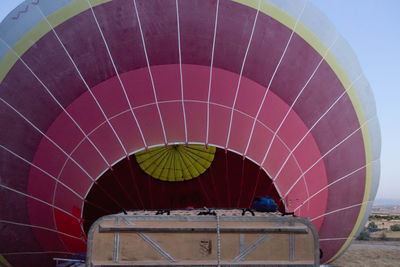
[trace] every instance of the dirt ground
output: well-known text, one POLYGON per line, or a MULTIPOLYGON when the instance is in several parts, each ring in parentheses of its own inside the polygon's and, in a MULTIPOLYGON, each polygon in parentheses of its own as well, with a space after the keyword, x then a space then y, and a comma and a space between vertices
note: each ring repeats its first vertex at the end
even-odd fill
POLYGON ((332 266, 350 266, 348 267, 357 266, 370 267, 381 266, 400 267, 400 241, 355 241, 350 247, 340 258, 329 264, 332 266))

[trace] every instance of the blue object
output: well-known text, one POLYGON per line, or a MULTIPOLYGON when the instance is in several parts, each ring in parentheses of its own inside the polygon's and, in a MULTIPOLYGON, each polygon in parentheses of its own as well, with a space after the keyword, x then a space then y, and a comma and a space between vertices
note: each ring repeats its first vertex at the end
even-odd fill
POLYGON ((256 211, 265 212, 275 212, 278 210, 278 206, 274 200, 270 197, 266 196, 261 196, 263 197, 255 197, 253 204, 253 206, 256 211))

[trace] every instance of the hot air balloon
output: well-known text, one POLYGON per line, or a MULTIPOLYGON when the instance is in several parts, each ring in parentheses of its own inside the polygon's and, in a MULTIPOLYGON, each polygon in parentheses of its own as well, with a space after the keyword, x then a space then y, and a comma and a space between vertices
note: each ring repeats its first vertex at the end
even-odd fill
POLYGON ((372 92, 353 51, 324 15, 305 0, 35 0, 26 0, 10 13, 0 25, 0 191, 0 262, 6 266, 53 266, 55 257, 68 258, 86 251, 86 234, 92 223, 101 216, 126 210, 200 207, 249 208, 255 196, 268 195, 278 203, 280 212, 291 212, 310 219, 318 231, 323 257, 321 262, 328 262, 340 256, 363 227, 369 214, 378 186, 380 170, 380 131, 372 92))

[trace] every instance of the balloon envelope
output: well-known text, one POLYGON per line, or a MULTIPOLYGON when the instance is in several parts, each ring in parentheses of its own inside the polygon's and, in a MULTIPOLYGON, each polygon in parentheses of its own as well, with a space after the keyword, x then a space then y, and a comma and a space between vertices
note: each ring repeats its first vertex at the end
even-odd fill
POLYGON ((309 217, 318 230, 324 262, 331 261, 342 253, 364 225, 375 197, 379 180, 380 134, 372 92, 352 50, 322 13, 305 1, 249 0, 62 0, 27 0, 10 13, 0 25, 0 121, 3 128, 0 134, 0 194, 1 198, 0 215, 0 262, 5 265, 23 266, 29 263, 44 266, 53 264, 53 257, 69 257, 86 251, 86 233, 92 222, 100 216, 126 209, 145 209, 199 207, 250 207, 255 196, 269 195, 277 202, 281 211, 294 212, 297 216, 309 217), (155 150, 169 150, 172 145, 182 150, 195 146, 202 147, 198 153, 185 152, 179 161, 174 159, 180 155, 172 154, 144 168, 140 157, 155 150), (211 149, 214 154, 203 157, 204 149, 211 149), (185 168, 181 162, 192 162, 185 168))

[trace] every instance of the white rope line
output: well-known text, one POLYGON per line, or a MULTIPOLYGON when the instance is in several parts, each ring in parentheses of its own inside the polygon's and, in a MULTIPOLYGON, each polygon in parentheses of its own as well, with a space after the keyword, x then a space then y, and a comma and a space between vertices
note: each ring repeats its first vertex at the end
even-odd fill
MULTIPOLYGON (((55 30, 47 19, 47 17, 43 14, 39 8, 38 9, 42 14, 42 15, 49 25, 56 38, 65 52, 67 56, 71 62, 80 78, 91 95, 105 119, 108 121, 107 115, 105 113, 103 109, 87 83, 85 79, 81 73, 72 57, 68 51, 59 37, 59 36, 55 30)), ((125 152, 125 149, 122 143, 113 126, 109 123, 108 124, 109 126, 113 132, 122 148, 125 152)))
MULTIPOLYGON (((333 241, 342 240, 346 240, 349 238, 347 237, 343 237, 341 238, 323 238, 318 240, 321 241, 333 241)), ((352 239, 354 239, 353 237, 352 239)))
POLYGON ((265 101, 268 93, 270 89, 272 83, 280 65, 285 55, 296 29, 299 21, 303 13, 307 3, 307 1, 305 1, 305 3, 299 15, 296 20, 295 24, 293 28, 290 36, 278 63, 273 73, 269 82, 266 90, 255 117, 257 119, 254 119, 248 142, 245 150, 244 155, 246 155, 248 151, 249 146, 252 139, 255 126, 255 125, 265 101))
POLYGON ((294 152, 302 143, 308 135, 313 129, 325 116, 340 100, 353 86, 361 77, 363 75, 359 75, 348 87, 330 106, 315 122, 308 130, 306 133, 295 146, 290 152, 281 166, 274 178, 275 181, 283 169, 290 157, 294 152))
MULTIPOLYGON (((307 198, 309 198, 309 190, 305 175, 303 177, 303 181, 305 186, 307 198)), ((296 164, 298 169, 299 169, 300 173, 303 173, 303 171, 296 157, 294 155, 293 158, 296 164)), ((279 136, 278 135, 278 140, 283 144, 288 151, 290 151, 290 149, 287 145, 283 140, 279 138, 279 136)), ((271 182, 277 189, 278 187, 271 178, 271 182)), ((282 198, 283 203, 284 202, 286 208, 286 200, 282 198)), ((308 208, 309 210, 309 205, 308 208)), ((280 192, 279 190, 278 192, 280 192)))
POLYGON ((146 45, 139 15, 136 3, 136 0, 133 0, 134 7, 138 23, 142 41, 145 56, 148 70, 153 90, 153 93, 155 100, 156 105, 160 120, 164 137, 164 142, 166 146, 168 143, 167 139, 164 125, 163 120, 159 106, 156 91, 154 82, 152 74, 148 57, 146 45))
MULTIPOLYGON (((51 29, 60 44, 63 48, 78 74, 98 106, 103 115, 118 141, 126 156, 128 155, 128 153, 120 138, 112 125, 109 121, 109 119, 105 113, 97 99, 92 92, 86 81, 83 77, 74 61, 66 48, 62 42, 54 28, 47 18, 43 13, 41 9, 37 6, 38 10, 51 29)), ((101 36, 103 40, 111 62, 114 68, 116 74, 129 106, 134 119, 135 120, 142 138, 143 144, 146 146, 142 132, 135 115, 128 97, 124 86, 118 72, 110 51, 107 43, 104 36, 90 3, 88 2, 90 8, 93 15, 101 36)), ((91 139, 87 136, 75 121, 74 122, 80 129, 87 139, 95 148, 98 151, 110 170, 112 167, 110 163, 109 163, 94 144, 91 139)), ((56 184, 53 193, 53 203, 54 205, 56 195, 57 183, 56 184)), ((57 178, 57 182, 61 175, 62 171, 67 163, 67 160, 66 160, 57 178)), ((62 108, 67 114, 72 119, 63 107, 62 108)), ((71 156, 75 150, 70 153, 71 156)), ((91 176, 92 181, 94 181, 91 176)))
MULTIPOLYGON (((88 133, 88 137, 89 136, 91 135, 107 122, 105 121, 104 121, 100 123, 95 127, 88 133)), ((111 120, 115 119, 129 112, 129 109, 128 109, 116 114, 109 118, 111 120)), ((84 138, 83 137, 71 151, 71 155, 74 154, 74 153, 83 142, 86 139, 84 138)), ((231 107, 222 104, 211 102, 209 104, 221 107, 227 109, 231 110, 231 107)), ((236 109, 233 110, 251 119, 254 119, 254 117, 240 110, 236 109)), ((273 130, 266 125, 261 121, 256 121, 261 124, 260 125, 271 133, 273 133, 273 130)), ((277 135, 277 139, 283 144, 288 151, 290 151, 290 150, 288 146, 279 135, 277 135)), ((185 100, 185 102, 189 102, 207 104, 207 101, 197 100, 185 100)), ((161 101, 158 103, 179 103, 182 101, 180 100, 169 100, 165 101, 161 101)), ((138 109, 151 105, 155 105, 154 101, 151 103, 145 104, 134 108, 134 109, 138 109)))
MULTIPOLYGON (((64 108, 54 96, 47 87, 41 80, 26 63, 16 52, 16 51, 7 44, 4 40, 0 38, 0 39, 7 47, 7 48, 15 54, 23 64, 46 90, 57 104, 58 104, 67 115, 75 124, 81 131, 83 134, 85 138, 83 138, 79 144, 79 145, 86 139, 90 140, 89 141, 94 147, 99 154, 110 168, 110 164, 108 162, 100 152, 97 147, 93 144, 91 140, 88 136, 82 129, 79 125, 72 117, 64 108)), ((53 28, 53 31, 62 46, 64 46, 63 45, 57 34, 53 28)), ((57 178, 55 178, 56 182, 56 186, 61 174, 60 172, 57 178)), ((69 155, 72 156, 76 148, 74 148, 69 155)), ((69 160, 66 160, 63 167, 61 168, 63 169, 68 161, 69 160)), ((47 17, 44 17, 46 20, 47 21, 47 17)), ((51 27, 51 26, 48 21, 49 26, 51 27)), ((43 14, 42 12, 42 16, 44 16, 43 14)), ((86 83, 84 79, 83 81, 86 83)), ((39 11, 41 12, 40 8, 39 11)), ((69 56, 68 52, 67 53, 69 56)))
MULTIPOLYGON (((130 108, 120 112, 108 118, 109 122, 110 121, 117 118, 126 113, 130 112, 130 108)), ((104 121, 100 123, 89 132, 88 135, 89 136, 91 135, 107 122, 108 121, 104 121)), ((73 155, 75 151, 79 148, 80 145, 84 142, 85 138, 82 138, 72 150, 71 149, 70 155, 73 155)), ((133 108, 134 110, 153 105, 155 105, 155 102, 151 102, 153 103, 149 103, 134 107, 133 108)), ((180 100, 169 100, 165 101, 159 101, 159 103, 173 103, 180 102, 180 100)), ((63 165, 58 174, 58 177, 60 177, 68 161, 69 160, 66 160, 63 165)), ((197 100, 186 100, 184 101, 191 102, 197 102, 197 100)))
POLYGON ((225 147, 227 148, 229 144, 230 137, 232 124, 234 111, 236 105, 237 97, 238 95, 241 82, 242 75, 247 57, 248 53, 252 40, 258 16, 260 10, 261 0, 258 0, 258 6, 256 14, 254 20, 249 40, 242 63, 238 81, 234 99, 230 114, 230 119, 227 137, 225 147))
MULTIPOLYGON (((221 104, 217 103, 198 100, 185 100, 185 102, 189 102, 206 104, 210 104, 222 107, 226 109, 231 109, 231 107, 221 104)), ((93 133, 106 123, 108 121, 104 121, 100 123, 86 135, 89 136, 93 134, 93 133)), ((72 150, 70 154, 71 156, 76 151, 86 138, 82 138, 72 150)), ((110 117, 109 120, 112 120, 130 111, 129 109, 126 110, 121 112, 110 117)), ((240 110, 235 109, 234 111, 240 113, 245 116, 251 119, 254 119, 254 117, 240 110)), ((273 133, 273 130, 266 125, 261 121, 256 121, 263 127, 270 132, 273 133)), ((179 100, 173 100, 161 101, 158 103, 179 103, 181 102, 180 98, 179 100)), ((283 144, 288 151, 290 151, 290 150, 287 144, 283 141, 279 135, 277 135, 277 139, 283 144)), ((149 106, 150 105, 155 105, 155 102, 151 103, 148 103, 140 106, 134 107, 134 109, 138 109, 149 106)), ((68 161, 68 159, 64 162, 63 166, 60 171, 58 176, 62 176, 61 175, 68 161)), ((293 156, 295 160, 297 165, 299 166, 298 162, 295 156, 293 156)))
POLYGON ((295 212, 300 208, 306 203, 319 194, 323 191, 327 189, 331 186, 339 182, 364 169, 371 165, 375 162, 379 161, 379 159, 372 161, 367 164, 366 164, 363 166, 354 170, 329 184, 325 186, 308 198, 301 204, 293 210, 295 212))
POLYGON ((105 163, 109 166, 111 166, 110 165, 104 156, 100 151, 96 145, 94 144, 90 138, 88 138, 86 134, 80 126, 76 121, 51 92, 48 88, 43 82, 22 58, 18 55, 16 51, 7 44, 4 40, 0 38, 0 39, 9 49, 9 50, 13 52, 23 64, 31 73, 33 75, 46 91, 55 102, 71 120, 75 125, 88 140, 93 147, 101 157, 105 163))
POLYGON ((359 127, 337 144, 334 146, 329 150, 313 164, 299 177, 296 180, 293 184, 285 194, 284 197, 286 197, 294 187, 301 178, 307 173, 317 164, 325 157, 334 150, 347 140, 357 132, 363 128, 367 123, 376 117, 376 115, 366 121, 359 127))
POLYGON ((207 122, 206 135, 206 139, 205 143, 207 147, 209 140, 209 127, 210 103, 211 91, 212 75, 214 56, 215 44, 217 27, 218 21, 219 1, 220 0, 217 0, 217 3, 215 16, 214 31, 212 48, 211 59, 210 68, 208 93, 207 106, 207 122))
POLYGON ((315 217, 310 220, 311 222, 325 216, 335 213, 343 211, 349 209, 359 206, 363 205, 369 202, 373 202, 371 201, 366 201, 353 205, 338 209, 325 213, 315 217))
MULTIPOLYGON (((290 149, 283 139, 278 135, 277 136, 277 140, 283 144, 287 151, 290 151, 290 149)), ((117 114, 112 117, 110 117, 110 120, 117 118, 122 115, 130 111, 128 109, 117 114)), ((261 121, 256 121, 263 127, 270 132, 273 133, 273 130, 266 125, 261 121)), ((222 107, 223 108, 230 110, 232 108, 218 103, 210 102, 210 104, 222 107)), ((89 137, 92 134, 106 122, 104 121, 97 126, 89 133, 88 132, 89 137)), ((234 109, 236 110, 234 111, 240 113, 243 115, 251 119, 255 119, 252 116, 242 111, 234 109)), ((209 102, 198 100, 185 100, 185 102, 192 102, 206 104, 209 102)), ((302 170, 298 161, 296 157, 293 154, 293 158, 300 172, 302 173, 302 170)), ((180 103, 181 100, 167 100, 162 102, 169 103, 180 103)), ((80 145, 83 141, 85 139, 82 139, 74 148, 72 151, 75 151, 80 145)), ((304 180, 307 192, 307 198, 309 195, 309 191, 308 186, 304 177, 304 180)), ((146 104, 135 108, 136 109, 150 105, 155 105, 154 101, 153 103, 146 104)), ((278 186, 274 184, 277 189, 278 192, 280 192, 278 186)))
MULTIPOLYGON (((78 128, 82 133, 85 137, 87 137, 86 133, 83 130, 75 120, 65 109, 54 96, 47 87, 31 69, 22 59, 16 52, 14 52, 25 66, 28 68, 35 77, 42 85, 50 95, 53 99, 62 109, 78 128)), ((65 51, 66 51, 66 49, 54 28, 42 11, 38 5, 36 7, 39 12, 51 29, 53 33, 65 51)), ((96 145, 95 147, 95 145, 90 138, 87 138, 88 140, 95 149, 99 154, 107 165, 110 166, 109 162, 108 162, 104 156, 100 151, 96 145)), ((69 55, 68 51, 67 54, 69 55)), ((13 48, 12 51, 14 51, 13 48)))
MULTIPOLYGON (((107 51, 109 57, 114 69, 116 75, 120 84, 125 97, 131 111, 133 117, 135 121, 141 136, 144 146, 147 147, 147 145, 145 139, 138 121, 136 116, 132 109, 132 106, 128 96, 124 85, 121 79, 118 71, 112 56, 108 45, 102 30, 99 24, 97 17, 89 0, 86 0, 90 8, 92 14, 97 26, 107 51)), ((128 155, 128 153, 122 142, 117 135, 118 140, 120 143, 124 151, 125 155, 128 155)))
POLYGON ((6 220, 0 219, 0 223, 9 224, 26 227, 30 227, 35 228, 52 232, 66 236, 72 238, 77 239, 82 241, 84 240, 80 237, 77 237, 66 233, 61 231, 56 230, 46 227, 35 225, 22 223, 6 220))
POLYGON ((36 126, 23 115, 11 105, 4 100, 4 99, 0 97, 0 101, 1 101, 5 104, 10 108, 22 118, 49 141, 56 147, 64 154, 68 157, 68 159, 72 161, 77 166, 93 181, 94 181, 90 174, 77 162, 55 142, 43 132, 36 126))
POLYGON ((331 45, 331 46, 327 48, 323 56, 316 67, 307 81, 303 87, 297 95, 295 99, 292 103, 274 134, 270 142, 267 150, 261 164, 262 165, 264 164, 267 158, 273 143, 277 134, 281 128, 289 114, 293 109, 294 105, 296 104, 298 99, 299 99, 303 92, 307 87, 310 82, 311 81, 318 70, 320 66, 324 61, 330 50, 334 45, 338 39, 339 35, 337 35, 334 41, 331 45))
MULTIPOLYGON (((335 39, 331 45, 326 50, 323 56, 316 67, 303 87, 298 94, 288 110, 285 115, 280 124, 274 133, 267 150, 262 161, 261 166, 265 163, 271 147, 278 133, 285 121, 289 114, 292 110, 294 106, 297 102, 301 95, 312 79, 314 77, 320 66, 325 59, 328 54, 328 53, 335 44, 339 36, 338 34, 335 39)), ((303 180, 305 184, 307 196, 308 199, 309 197, 309 192, 307 182, 304 174, 303 176, 303 180)), ((249 147, 250 142, 250 138, 247 144, 245 154, 247 154, 247 151, 249 147)), ((274 180, 273 178, 272 183, 275 184, 274 180)), ((300 168, 301 173, 303 173, 302 169, 300 168)), ((252 132, 254 128, 252 126, 252 132)), ((289 156, 288 160, 291 157, 289 156)))
MULTIPOLYGON (((52 202, 51 206, 56 208, 76 218, 76 217, 61 209, 54 205, 55 196, 55 192, 58 184, 59 183, 79 198, 82 202, 83 203, 85 203, 83 198, 79 194, 62 182, 60 181, 52 175, 20 156, 9 149, 1 145, 0 146, 2 148, 11 154, 16 157, 45 174, 56 182, 55 185, 54 189, 52 202)), ((55 227, 58 231, 56 224, 56 220, 54 210, 53 208, 53 219, 55 227)), ((42 201, 36 198, 32 196, 26 195, 40 201, 42 201)), ((59 240, 63 243, 65 242, 61 240, 59 240)), ((17 191, 15 190, 11 190, 15 192, 17 191)))
MULTIPOLYGON (((10 105, 2 99, 0 98, 5 104, 11 108, 25 120, 33 127, 49 140, 51 142, 61 151, 68 157, 68 159, 75 163, 79 167, 83 170, 83 168, 70 156, 63 150, 53 141, 42 132, 27 119, 10 105)), ((37 168, 51 177, 57 182, 61 183, 64 186, 77 195, 82 199, 82 197, 78 195, 78 194, 56 178, 52 176, 43 170, 22 158, 18 156, 20 158, 27 162, 29 164, 37 168)), ((92 181, 94 181, 93 179, 88 173, 84 171, 92 181)), ((268 127, 261 122, 260 122, 263 126, 271 131, 268 127)), ((95 131, 93 130, 86 136, 91 136, 89 135, 95 131)), ((119 113, 122 114, 126 112, 127 111, 119 113)), ((230 107, 226 107, 224 108, 229 108, 230 110, 230 107)), ((96 129, 101 126, 100 125, 96 128, 96 129)), ((77 147, 75 147, 74 150, 75 151, 77 147)), ((247 114, 250 118, 251 116, 247 114)), ((180 100, 175 100, 178 101, 182 101, 180 100)), ((288 146, 285 143, 286 147, 288 146)), ((187 102, 191 102, 193 101, 189 101, 187 102)), ((105 123, 104 121, 102 124, 105 123)), ((280 138, 279 139, 283 142, 280 138)), ((197 102, 202 102, 200 101, 199 101, 197 102)), ((205 103, 204 100, 203 103, 205 103)), ((223 105, 222 105, 220 106, 225 106, 223 105)), ((114 116, 115 117, 118 115, 114 116)))
POLYGON ((181 95, 182 101, 182 107, 184 122, 185 138, 185 142, 187 145, 188 141, 187 128, 186 115, 184 101, 184 90, 183 83, 182 64, 181 45, 180 33, 180 29, 179 12, 178 0, 176 0, 176 8, 177 22, 178 42, 179 58, 180 78, 181 95))
MULTIPOLYGON (((12 151, 6 147, 2 145, 0 145, 0 147, 14 156, 18 158, 26 163, 31 166, 37 169, 52 179, 57 182, 57 179, 57 178, 52 175, 34 164, 30 162, 24 158, 12 151)), ((84 200, 82 196, 81 196, 75 191, 71 188, 67 186, 67 185, 60 181, 58 181, 58 183, 59 183, 83 201, 84 200)))
MULTIPOLYGON (((82 138, 77 144, 71 151, 69 155, 72 156, 79 147, 85 140, 87 138, 82 138)), ((59 172, 57 176, 57 178, 58 180, 61 176, 68 162, 68 158, 67 158, 64 163, 59 172)), ((88 133, 88 137, 89 136, 94 132, 97 130, 107 122, 105 121, 102 122, 88 133)), ((125 113, 130 111, 128 110, 125 113)))
MULTIPOLYGON (((12 106, 0 97, 0 101, 1 101, 5 104, 15 112, 27 122, 36 130, 40 133, 56 147, 65 155, 67 156, 69 160, 70 160, 78 167, 89 177, 94 184, 95 182, 95 181, 91 175, 72 157, 59 146, 50 138, 45 134, 37 127, 25 117, 17 110, 12 106)), ((118 205, 120 204, 115 200, 111 198, 106 194, 110 199, 118 205)), ((55 180, 58 182, 59 182, 57 179, 55 180)))
POLYGON ((70 213, 59 207, 49 203, 45 201, 28 194, 26 194, 15 189, 14 189, 2 184, 0 184, 0 187, 21 195, 32 199, 37 201, 43 204, 47 205, 64 213, 70 216, 80 222, 80 218, 77 217, 70 213))
POLYGON ((44 133, 36 126, 31 122, 22 114, 11 105, 2 98, 0 96, 0 101, 1 101, 10 108, 22 118, 30 125, 41 134, 55 146, 62 152, 72 161, 85 173, 90 177, 90 176, 84 168, 82 167, 57 144, 49 137, 44 133))
MULTIPOLYGON (((309 196, 309 190, 305 175, 303 177, 303 181, 305 185, 307 198, 309 198, 310 194, 309 196)), ((300 169, 300 165, 299 165, 297 160, 296 157, 293 157, 300 170, 301 174, 303 171, 301 167, 300 169)), ((309 210, 310 206, 309 208, 309 203, 307 206, 307 210, 309 210)), ((272 182, 273 184, 275 183, 273 182, 272 182)))

